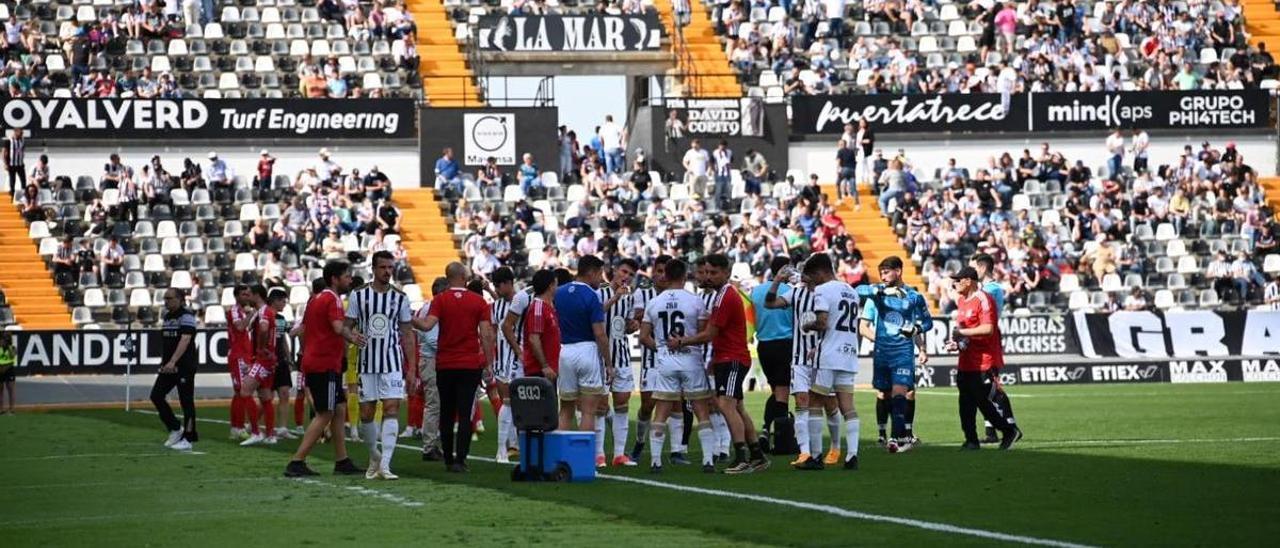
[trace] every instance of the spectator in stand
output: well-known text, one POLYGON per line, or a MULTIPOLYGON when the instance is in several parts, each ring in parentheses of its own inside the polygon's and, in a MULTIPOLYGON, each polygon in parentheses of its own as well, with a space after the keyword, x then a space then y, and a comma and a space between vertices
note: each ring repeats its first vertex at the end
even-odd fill
MULTIPOLYGON (((664 131, 666 150, 670 152, 679 150, 679 144, 685 135, 686 127, 683 121, 678 118, 678 112, 674 110, 668 110, 668 118, 664 123, 664 131)), ((679 1, 689 1, 687 0, 676 0, 679 1)))
POLYGON ((375 216, 379 227, 387 234, 400 234, 401 226, 402 215, 400 211, 393 203, 384 200, 379 202, 375 216))
POLYGON ((600 137, 601 150, 604 156, 606 172, 612 174, 621 174, 625 164, 625 143, 626 137, 624 128, 614 122, 612 115, 606 115, 605 120, 598 133, 600 137))
POLYGON ((1148 302, 1141 288, 1137 287, 1133 287, 1124 301, 1123 306, 1124 310, 1129 311, 1142 311, 1148 309, 1148 302))
POLYGON ((881 189, 878 201, 882 215, 887 215, 889 205, 890 201, 902 195, 905 191, 905 175, 903 171, 903 165, 901 161, 896 158, 889 163, 889 167, 879 176, 879 182, 881 189))
POLYGON ((476 181, 480 184, 482 188, 495 187, 501 189, 503 176, 500 169, 497 164, 496 158, 491 156, 486 159, 485 164, 478 169, 476 175, 476 181))
POLYGON ((713 196, 714 201, 718 209, 724 210, 728 209, 731 199, 731 174, 733 167, 733 152, 729 148, 726 140, 721 140, 712 155, 715 182, 713 196))
POLYGON ((262 149, 260 152, 259 160, 257 165, 254 186, 263 192, 270 192, 274 187, 273 181, 274 165, 277 159, 271 155, 267 149, 262 149))
POLYGON ((1267 309, 1274 310, 1280 310, 1280 276, 1272 275, 1264 291, 1264 304, 1267 309))
POLYGON ((769 169, 767 161, 764 156, 754 149, 748 149, 744 161, 743 177, 745 185, 745 193, 755 196, 761 193, 763 183, 769 176, 769 169))
POLYGON ((436 179, 435 187, 437 191, 448 190, 460 197, 463 193, 463 184, 458 163, 454 158, 453 148, 445 147, 442 152, 442 157, 437 160, 434 168, 436 179))
POLYGON ((209 164, 207 182, 215 188, 221 188, 226 190, 230 190, 232 185, 232 180, 230 171, 225 161, 218 157, 216 152, 212 151, 208 153, 209 164))
POLYGON ((685 184, 690 186, 692 193, 703 194, 711 160, 710 155, 700 145, 700 139, 694 138, 690 143, 690 147, 683 157, 682 164, 685 170, 684 180, 685 184))
POLYGON ((1106 139, 1106 147, 1109 154, 1108 167, 1109 177, 1115 179, 1120 176, 1122 168, 1125 148, 1124 143, 1124 136, 1120 128, 1116 127, 1106 139))
POLYGON ((526 196, 532 196, 532 190, 536 189, 543 190, 543 183, 540 176, 532 154, 527 152, 522 155, 522 162, 519 167, 520 185, 526 196))
MULTIPOLYGON (((11 197, 16 195, 16 189, 25 188, 27 184, 27 178, 25 168, 25 151, 26 141, 23 128, 15 128, 5 142, 3 151, 5 168, 8 172, 9 186, 9 193, 11 197)), ((37 181, 37 185, 42 184, 37 181)))
POLYGON ((1205 278, 1217 294, 1219 300, 1226 301, 1229 293, 1233 285, 1232 274, 1232 265, 1227 259, 1227 253, 1220 251, 1214 254, 1214 259, 1207 264, 1205 268, 1205 278))
POLYGON ((62 243, 56 250, 52 258, 52 263, 54 268, 55 282, 59 285, 66 285, 75 281, 78 275, 76 257, 76 252, 73 246, 74 238, 69 235, 63 237, 62 243))
POLYGON ((1237 302, 1242 305, 1250 299, 1251 292, 1255 287, 1260 288, 1265 282, 1256 266, 1250 259, 1247 252, 1240 251, 1230 269, 1232 280, 1236 293, 1237 302))
POLYGON ((847 141, 842 139, 837 142, 836 158, 837 168, 837 204, 842 203, 845 198, 849 196, 853 197, 856 209, 860 209, 860 201, 857 188, 857 154, 847 141))

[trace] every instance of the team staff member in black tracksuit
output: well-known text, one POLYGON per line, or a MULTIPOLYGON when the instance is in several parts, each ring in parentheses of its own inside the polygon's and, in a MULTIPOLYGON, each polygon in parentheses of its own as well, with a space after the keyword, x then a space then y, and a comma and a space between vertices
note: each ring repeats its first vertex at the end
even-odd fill
MULTIPOLYGON (((774 421, 788 421, 791 372, 793 323, 789 310, 770 309, 765 306, 771 283, 756 286, 750 295, 756 321, 757 354, 772 392, 773 397, 766 400, 762 431, 767 436, 771 433, 774 421)), ((790 258, 783 256, 773 258, 770 267, 771 276, 775 275, 790 264, 790 258)), ((790 291, 790 285, 784 284, 777 290, 784 294, 790 291)))
POLYGON ((189 451, 198 439, 195 423, 196 419, 194 399, 194 380, 196 369, 196 357, 193 342, 197 323, 195 313, 182 307, 186 299, 180 290, 169 288, 164 295, 165 314, 162 333, 163 359, 150 397, 169 433, 165 446, 179 451, 189 451), (184 417, 180 423, 167 400, 167 396, 176 386, 184 417))

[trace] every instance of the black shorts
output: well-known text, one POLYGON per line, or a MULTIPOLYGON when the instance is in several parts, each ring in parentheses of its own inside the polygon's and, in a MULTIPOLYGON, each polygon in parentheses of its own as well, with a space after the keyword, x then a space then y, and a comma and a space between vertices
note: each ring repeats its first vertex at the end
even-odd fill
POLYGON ((271 387, 273 391, 282 388, 290 388, 293 386, 292 379, 292 371, 282 365, 277 367, 276 371, 274 372, 272 385, 271 387))
POLYGON ((757 345, 758 357, 768 383, 773 387, 788 387, 790 383, 792 357, 791 353, 792 341, 788 339, 778 339, 780 340, 760 341, 757 345))
POLYGON ((716 397, 730 397, 740 400, 744 398, 743 385, 749 370, 748 366, 735 362, 718 363, 713 365, 716 397))
POLYGON ((16 381, 16 366, 9 366, 4 369, 0 374, 0 384, 16 381))
POLYGON ((345 403, 346 396, 341 374, 337 372, 323 372, 321 373, 309 373, 305 375, 306 385, 311 394, 313 407, 317 413, 333 412, 337 404, 345 403))

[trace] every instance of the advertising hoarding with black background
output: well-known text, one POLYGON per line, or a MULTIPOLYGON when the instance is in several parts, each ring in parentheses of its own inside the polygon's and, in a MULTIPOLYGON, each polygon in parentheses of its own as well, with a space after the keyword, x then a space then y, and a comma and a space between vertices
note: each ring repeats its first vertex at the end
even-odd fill
MULTIPOLYGON (((1220 359, 1191 359, 1160 361, 1118 361, 1060 362, 1040 364, 1006 364, 999 373, 1001 384, 1008 386, 1023 384, 1155 383, 1280 382, 1280 359, 1254 359, 1224 358, 1220 359)), ((955 387, 954 377, 956 369, 953 365, 930 365, 917 367, 917 387, 955 387)))
POLYGON ((997 94, 894 95, 890 94, 803 96, 791 98, 793 132, 801 134, 840 134, 845 123, 854 123, 865 117, 875 131, 882 133, 997 132, 1013 133, 1109 130, 1116 127, 1126 128, 1195 130, 1200 129, 1244 129, 1269 127, 1272 100, 1266 90, 1199 90, 1195 91, 1052 93, 1018 94, 1005 98, 997 94))
POLYGON ((755 96, 737 99, 667 99, 665 105, 667 110, 677 112, 677 117, 684 125, 686 135, 714 138, 743 136, 748 137, 762 137, 764 130, 764 99, 755 96))
POLYGON ((482 17, 477 25, 477 42, 480 49, 487 52, 603 52, 660 51, 664 26, 655 12, 641 15, 619 15, 597 14, 575 15, 499 15, 482 17))
POLYGON ((6 130, 22 126, 33 140, 67 140, 105 139, 118 140, 233 140, 266 139, 293 140, 348 139, 388 140, 415 138, 417 103, 411 99, 89 99, 40 98, 0 100, 0 127, 6 130))

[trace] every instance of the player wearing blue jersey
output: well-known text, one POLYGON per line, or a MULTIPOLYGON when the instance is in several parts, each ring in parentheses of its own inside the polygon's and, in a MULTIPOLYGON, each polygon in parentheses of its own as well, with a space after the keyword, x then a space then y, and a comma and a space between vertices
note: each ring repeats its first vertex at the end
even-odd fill
MULTIPOLYGON (((991 296, 995 303, 997 322, 1002 312, 1005 302, 1005 290, 1003 285, 996 280, 993 256, 983 253, 972 256, 969 263, 977 272, 982 282, 980 289, 991 296)), ((1015 424, 1015 420, 1008 396, 999 380, 999 368, 994 368, 991 372, 996 393, 992 399, 1008 423, 1015 424)), ((985 421, 985 437, 980 443, 999 443, 1000 439, 997 435, 997 430, 989 421, 985 421)))
POLYGON ((925 300, 920 293, 902 283, 903 262, 897 256, 889 256, 878 266, 882 284, 860 286, 856 291, 865 302, 859 330, 863 338, 874 341, 873 362, 873 386, 877 391, 877 418, 880 442, 892 452, 909 451, 918 440, 914 439, 911 408, 914 400, 910 398, 914 390, 916 364, 925 365, 928 359, 923 336, 932 328, 932 320, 925 300), (892 438, 886 440, 885 424, 889 414, 893 417, 892 438))

